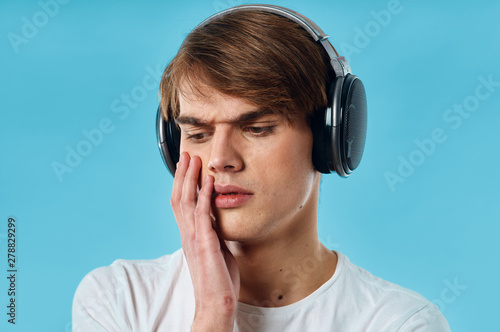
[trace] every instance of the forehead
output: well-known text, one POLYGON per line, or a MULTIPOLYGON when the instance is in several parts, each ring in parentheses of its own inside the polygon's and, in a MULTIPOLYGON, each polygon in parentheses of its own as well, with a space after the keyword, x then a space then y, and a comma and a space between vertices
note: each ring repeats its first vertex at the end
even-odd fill
POLYGON ((179 94, 179 105, 180 107, 178 119, 189 118, 195 118, 200 120, 205 123, 226 123, 233 122, 244 117, 245 114, 253 114, 253 118, 262 116, 267 116, 281 117, 268 110, 263 109, 245 100, 245 99, 223 94, 213 89, 208 88, 198 91, 194 91, 185 85, 183 89, 179 94))

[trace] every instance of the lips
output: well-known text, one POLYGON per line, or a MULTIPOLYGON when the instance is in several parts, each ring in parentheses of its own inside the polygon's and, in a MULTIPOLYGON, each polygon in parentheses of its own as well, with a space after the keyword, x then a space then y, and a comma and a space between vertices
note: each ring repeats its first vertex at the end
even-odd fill
POLYGON ((235 208, 240 207, 253 197, 253 193, 243 188, 233 185, 219 185, 215 184, 214 191, 212 196, 215 207, 224 209, 235 208))

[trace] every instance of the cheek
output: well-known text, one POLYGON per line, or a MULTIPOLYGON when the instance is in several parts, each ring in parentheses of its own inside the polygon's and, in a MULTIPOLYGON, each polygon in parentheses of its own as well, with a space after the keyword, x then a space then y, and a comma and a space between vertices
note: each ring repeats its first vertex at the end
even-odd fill
POLYGON ((180 146, 179 150, 181 155, 184 151, 185 152, 189 154, 190 158, 197 156, 201 158, 202 164, 202 168, 206 166, 205 157, 206 152, 207 148, 202 148, 202 146, 185 140, 181 138, 180 146))
POLYGON ((301 135, 290 135, 283 138, 275 144, 268 151, 266 158, 269 162, 273 162, 275 167, 281 171, 283 175, 296 175, 300 174, 305 175, 310 173, 314 173, 314 167, 312 161, 312 132, 309 136, 309 131, 301 132, 301 135))
POLYGON ((306 195, 310 192, 314 180, 315 170, 312 161, 312 136, 304 135, 297 139, 283 139, 268 149, 265 149, 259 156, 261 168, 259 172, 267 183, 273 184, 269 189, 273 191, 279 188, 282 195, 298 194, 299 196, 306 195))

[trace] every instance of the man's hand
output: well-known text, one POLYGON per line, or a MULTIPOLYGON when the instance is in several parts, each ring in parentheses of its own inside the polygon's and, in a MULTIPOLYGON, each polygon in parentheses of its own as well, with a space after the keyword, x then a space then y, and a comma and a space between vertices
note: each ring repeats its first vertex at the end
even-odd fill
POLYGON ((199 193, 197 193, 198 180, 201 168, 201 159, 196 156, 192 158, 185 151, 180 157, 175 176, 171 200, 171 204, 177 224, 180 230, 182 246, 188 265, 194 289, 196 308, 192 331, 233 331, 234 322, 240 287, 240 280, 239 271, 235 259, 212 227, 212 219, 210 211, 214 180, 212 176, 207 175, 199 193))

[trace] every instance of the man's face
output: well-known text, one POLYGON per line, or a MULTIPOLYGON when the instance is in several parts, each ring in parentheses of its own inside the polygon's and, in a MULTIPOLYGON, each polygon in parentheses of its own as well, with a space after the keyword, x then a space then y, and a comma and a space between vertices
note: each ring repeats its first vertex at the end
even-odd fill
POLYGON ((199 183, 208 174, 214 177, 215 183, 212 205, 216 228, 220 237, 226 240, 247 242, 258 241, 284 236, 297 236, 304 228, 316 223, 317 198, 320 175, 312 166, 312 133, 305 120, 296 120, 292 126, 283 116, 271 114, 252 105, 241 99, 214 92, 208 94, 208 98, 200 99, 188 91, 180 95, 180 113, 177 121, 181 128, 181 152, 188 152, 191 157, 198 155, 203 163, 199 183))

